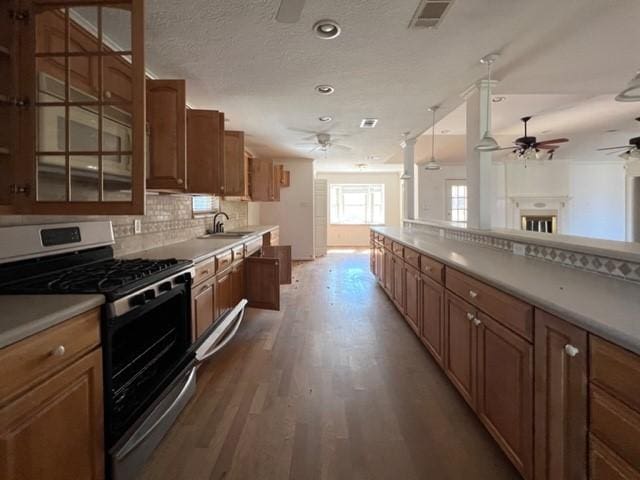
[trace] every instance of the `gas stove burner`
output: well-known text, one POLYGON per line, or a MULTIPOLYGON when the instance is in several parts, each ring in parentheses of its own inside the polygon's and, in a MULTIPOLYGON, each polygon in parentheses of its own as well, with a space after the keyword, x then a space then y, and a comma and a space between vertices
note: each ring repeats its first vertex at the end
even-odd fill
POLYGON ((173 259, 156 260, 138 259, 119 260, 114 258, 91 263, 83 264, 50 272, 25 281, 5 285, 0 288, 1 291, 27 293, 101 293, 106 295, 110 300, 124 296, 134 288, 138 288, 155 280, 160 276, 168 275, 187 266, 190 262, 173 259))

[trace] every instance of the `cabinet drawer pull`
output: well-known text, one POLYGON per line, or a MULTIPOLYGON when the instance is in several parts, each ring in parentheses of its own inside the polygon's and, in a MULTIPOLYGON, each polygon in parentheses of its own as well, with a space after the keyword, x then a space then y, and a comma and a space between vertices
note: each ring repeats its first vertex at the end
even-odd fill
POLYGON ((184 180, 179 178, 178 180, 177 178, 177 182, 180 186, 181 185, 184 183, 184 180))
POLYGON ((51 354, 52 356, 61 357, 66 353, 66 349, 65 349, 64 345, 60 345, 58 346, 52 350, 51 354))
POLYGON ((470 290, 469 292, 469 296, 474 299, 478 296, 478 293, 476 291, 470 290))
POLYGON ((479 318, 474 318, 473 321, 474 326, 478 327, 478 326, 482 324, 481 320, 477 319, 479 318))
POLYGON ((469 321, 473 321, 475 317, 473 313, 468 313, 466 314, 469 321))
POLYGON ((564 348, 566 354, 570 357, 574 357, 579 353, 579 349, 576 347, 570 344, 566 344, 564 348))

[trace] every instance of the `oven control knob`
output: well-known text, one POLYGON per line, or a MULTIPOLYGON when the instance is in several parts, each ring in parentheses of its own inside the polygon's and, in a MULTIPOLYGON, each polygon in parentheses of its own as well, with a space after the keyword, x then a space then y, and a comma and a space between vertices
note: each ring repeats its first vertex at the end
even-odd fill
POLYGON ((140 306, 145 304, 146 300, 144 294, 139 294, 130 298, 129 303, 131 307, 140 306))
POLYGON ((159 287, 158 286, 160 292, 166 292, 171 290, 172 289, 172 285, 171 282, 167 281, 160 284, 159 287))
POLYGON ((175 276, 173 280, 174 280, 176 284, 183 284, 187 283, 190 279, 190 275, 187 273, 181 275, 175 276))
POLYGON ((149 289, 144 292, 144 295, 145 301, 149 301, 154 299, 156 295, 154 290, 149 289))

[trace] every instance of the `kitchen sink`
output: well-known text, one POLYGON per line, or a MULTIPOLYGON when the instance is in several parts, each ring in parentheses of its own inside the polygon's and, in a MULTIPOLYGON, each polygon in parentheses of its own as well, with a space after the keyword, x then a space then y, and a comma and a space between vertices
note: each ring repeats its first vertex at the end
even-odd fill
POLYGON ((198 237, 200 239, 205 239, 226 238, 242 238, 247 237, 256 232, 252 231, 235 231, 233 232, 221 232, 208 234, 198 237))

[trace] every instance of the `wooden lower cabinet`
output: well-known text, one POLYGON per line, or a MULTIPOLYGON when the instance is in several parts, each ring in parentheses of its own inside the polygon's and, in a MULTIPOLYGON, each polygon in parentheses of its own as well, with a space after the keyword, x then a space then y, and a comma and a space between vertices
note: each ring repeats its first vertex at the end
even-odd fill
POLYGON ((384 266, 383 275, 383 287, 390 296, 393 291, 394 278, 393 269, 393 257, 392 253, 388 250, 384 248, 383 253, 384 266))
POLYGON ((443 365, 445 372, 466 401, 475 409, 476 355, 476 338, 477 332, 472 321, 476 314, 475 309, 468 303, 446 291, 445 296, 445 319, 444 324, 445 328, 444 337, 445 341, 443 365))
POLYGON ((216 313, 215 308, 215 279, 211 279, 192 288, 192 296, 193 336, 192 341, 201 336, 214 322, 216 313))
POLYGON ((404 313, 404 263, 402 259, 392 254, 391 258, 393 275, 392 278, 393 285, 392 290, 392 299, 401 313, 404 313))
POLYGON ((215 289, 215 319, 219 318, 234 307, 233 298, 233 286, 232 269, 230 268, 216 276, 215 289))
MULTIPOLYGON (((640 472, 635 470, 623 459, 592 434, 589 438, 589 479, 594 480, 640 480, 640 472)), ((585 476, 573 478, 587 478, 585 476)), ((567 479, 572 477, 563 477, 567 479)))
POLYGON ((483 313, 478 313, 476 318, 471 322, 477 330, 477 385, 476 412, 481 420, 520 472, 526 478, 533 478, 533 345, 524 339, 483 313))
POLYGON ((587 477, 587 441, 588 387, 587 367, 588 363, 588 339, 585 331, 543 311, 537 310, 535 318, 535 480, 574 479, 583 479, 587 477))
POLYGON ((245 290, 244 267, 244 261, 240 261, 233 265, 232 270, 232 302, 234 306, 245 297, 245 290))
POLYGON ((280 271, 279 260, 276 258, 268 258, 257 256, 250 256, 245 259, 245 290, 249 308, 250 307, 275 310, 280 310, 280 271))
POLYGON ((95 349, 66 368, 6 404, 0 403, 0 479, 31 480, 37 479, 58 480, 78 479, 89 480, 104 479, 103 406, 101 349, 95 349))
POLYGON ((423 275, 421 279, 421 308, 420 337, 423 343, 437 362, 441 365, 443 361, 444 333, 444 314, 443 310, 444 300, 444 288, 429 278, 423 275))
POLYGON ((422 319, 420 314, 421 308, 421 279, 420 272, 416 269, 406 264, 403 269, 404 275, 404 314, 409 324, 416 334, 420 336, 422 319))

